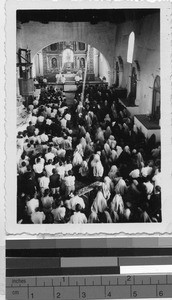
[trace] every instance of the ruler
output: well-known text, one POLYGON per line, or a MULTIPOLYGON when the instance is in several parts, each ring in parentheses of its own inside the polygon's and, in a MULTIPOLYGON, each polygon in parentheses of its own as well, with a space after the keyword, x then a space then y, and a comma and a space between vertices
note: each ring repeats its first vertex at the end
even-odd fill
POLYGON ((162 298, 172 298, 172 274, 168 274, 154 275, 156 274, 142 275, 104 275, 58 276, 45 276, 11 277, 6 277, 6 300, 26 300, 30 299, 39 300, 50 300, 59 299, 63 300, 98 299, 117 299, 162 298))

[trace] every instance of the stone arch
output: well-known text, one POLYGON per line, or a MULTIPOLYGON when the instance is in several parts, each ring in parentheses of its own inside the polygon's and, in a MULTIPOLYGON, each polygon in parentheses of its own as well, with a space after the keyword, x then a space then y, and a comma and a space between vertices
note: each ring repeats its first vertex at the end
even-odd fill
MULTIPOLYGON (((63 22, 51 22, 47 24, 43 24, 36 22, 31 21, 28 23, 22 24, 21 28, 22 32, 22 39, 20 34, 17 44, 22 44, 22 47, 28 47, 31 51, 31 59, 33 62, 33 57, 42 49, 49 45, 53 44, 57 42, 66 41, 70 40, 84 43, 90 45, 95 48, 99 50, 99 52, 103 54, 107 62, 109 71, 109 80, 112 85, 113 76, 112 78, 113 71, 113 56, 114 46, 111 42, 110 44, 112 33, 110 30, 104 33, 104 25, 100 24, 93 26, 87 23, 82 23, 82 26, 78 27, 75 22, 71 24, 63 22)), ((115 35, 115 28, 114 33, 115 35)))
MULTIPOLYGON (((112 82, 111 82, 112 80, 111 76, 112 72, 112 69, 105 55, 103 55, 105 54, 101 52, 99 48, 96 47, 92 44, 90 44, 90 46, 98 50, 103 56, 107 64, 108 68, 108 76, 107 81, 110 85, 112 82)), ((54 41, 54 39, 52 44, 59 43, 64 41, 66 40, 61 41, 63 40, 58 40, 54 41)), ((39 49, 38 48, 38 52, 39 52, 46 47, 50 46, 51 44, 46 45, 48 44, 44 45, 43 48, 39 49)), ((88 44, 82 40, 83 41, 79 40, 75 40, 71 39, 69 40, 74 40, 72 41, 88 44)), ((32 50, 31 53, 31 58, 33 62, 34 56, 38 53, 36 52, 33 56, 32 50)))

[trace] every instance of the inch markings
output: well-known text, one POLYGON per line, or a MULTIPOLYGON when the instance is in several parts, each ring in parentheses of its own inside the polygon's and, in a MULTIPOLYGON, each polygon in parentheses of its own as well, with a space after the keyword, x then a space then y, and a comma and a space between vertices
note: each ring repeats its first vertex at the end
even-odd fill
POLYGON ((94 299, 118 299, 161 298, 172 298, 172 274, 166 275, 167 274, 158 275, 141 275, 129 275, 125 276, 121 275, 117 276, 116 275, 84 276, 79 277, 75 276, 68 276, 64 277, 56 276, 41 277, 41 276, 34 278, 27 277, 17 278, 11 277, 6 279, 6 300, 28 300, 32 299, 37 300, 53 300, 57 299, 64 300, 70 300, 77 299, 75 300, 94 299))

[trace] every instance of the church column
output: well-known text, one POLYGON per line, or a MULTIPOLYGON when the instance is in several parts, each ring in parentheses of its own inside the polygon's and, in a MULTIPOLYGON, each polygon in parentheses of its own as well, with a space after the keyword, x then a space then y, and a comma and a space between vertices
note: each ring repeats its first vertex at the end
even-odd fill
POLYGON ((88 74, 88 80, 93 80, 95 79, 94 68, 94 58, 93 47, 90 47, 89 57, 88 68, 87 70, 88 74))
POLYGON ((99 51, 98 50, 94 48, 94 71, 95 77, 99 77, 99 51))

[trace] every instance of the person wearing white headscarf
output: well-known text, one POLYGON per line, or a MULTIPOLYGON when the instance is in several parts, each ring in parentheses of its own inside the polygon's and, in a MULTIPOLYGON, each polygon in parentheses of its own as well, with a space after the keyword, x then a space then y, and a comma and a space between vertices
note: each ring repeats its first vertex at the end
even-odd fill
POLYGON ((79 204, 81 208, 81 209, 85 209, 85 204, 83 199, 77 195, 75 196, 73 195, 70 199, 65 201, 66 207, 71 210, 75 211, 76 205, 79 204))
POLYGON ((144 166, 141 170, 141 173, 143 177, 146 177, 152 174, 153 168, 149 166, 145 167, 144 166))
POLYGON ((118 177, 118 169, 116 165, 112 165, 112 166, 108 174, 108 177, 112 180, 117 177, 118 177))
POLYGON ((111 150, 110 147, 108 143, 105 143, 104 146, 105 153, 108 158, 111 154, 111 150))
POLYGON ((90 128, 92 125, 92 118, 90 113, 88 113, 85 117, 87 128, 90 128))
POLYGON ((119 220, 119 216, 117 212, 115 211, 111 211, 111 216, 113 223, 117 223, 119 220))
POLYGON ((91 209, 91 211, 93 211, 97 213, 101 213, 105 210, 107 206, 107 202, 103 195, 101 188, 97 193, 96 197, 93 202, 91 209))
POLYGON ((86 146, 87 145, 86 140, 83 136, 80 140, 80 143, 82 147, 82 148, 84 154, 86 146))
POLYGON ((142 154, 139 152, 137 154, 137 162, 138 168, 140 168, 144 167, 144 162, 142 154))
POLYGON ((83 152, 83 148, 81 143, 79 143, 76 147, 76 152, 78 152, 83 158, 84 153, 83 152))
POLYGON ((134 179, 135 178, 139 178, 140 176, 140 170, 139 169, 135 169, 131 171, 129 175, 131 177, 134 179))
POLYGON ((118 158, 123 151, 122 147, 121 147, 117 145, 116 148, 118 158))
POLYGON ((128 145, 127 144, 124 148, 124 152, 127 152, 125 153, 131 154, 130 149, 128 145))
POLYGON ((128 208, 127 207, 124 211, 124 215, 126 220, 129 221, 131 217, 131 210, 128 208))
POLYGON ((125 180, 121 177, 120 178, 117 183, 115 187, 115 190, 116 194, 124 195, 125 191, 126 193, 127 188, 125 180))
POLYGON ((161 173, 158 168, 155 172, 155 174, 152 179, 152 180, 154 183, 155 188, 157 186, 161 187, 162 178, 161 173))
POLYGON ((107 127, 104 133, 105 140, 108 140, 112 132, 110 126, 107 126, 107 127))
POLYGON ((107 200, 110 198, 111 192, 110 193, 111 187, 111 180, 107 175, 104 179, 104 181, 102 185, 102 189, 104 198, 107 200))
POLYGON ((92 141, 90 135, 90 133, 88 132, 86 132, 85 139, 87 144, 90 144, 92 141))
POLYGON ((103 166, 100 160, 100 156, 99 154, 95 154, 94 157, 94 158, 91 163, 91 165, 93 169, 93 176, 99 178, 103 176, 104 170, 103 166))
POLYGON ((78 166, 80 166, 81 165, 83 160, 81 155, 77 150, 74 154, 73 158, 73 162, 72 163, 73 167, 78 166))
POLYGON ((110 135, 110 136, 107 142, 111 148, 112 149, 114 149, 116 145, 116 141, 113 135, 110 135))
POLYGON ((154 189, 154 188, 153 184, 149 181, 147 182, 142 183, 145 185, 146 189, 147 195, 151 195, 154 189))
POLYGON ((80 173, 82 177, 86 177, 88 174, 89 169, 88 168, 88 164, 86 160, 85 160, 83 161, 82 162, 81 167, 79 169, 79 173, 80 173))
POLYGON ((123 215, 124 211, 124 203, 121 195, 117 194, 116 194, 113 199, 110 205, 112 213, 114 211, 120 214, 121 215, 123 215))
POLYGON ((88 218, 88 223, 98 223, 99 221, 97 213, 95 211, 91 211, 91 212, 88 218))
POLYGON ((97 130, 96 136, 96 140, 98 140, 104 142, 104 133, 102 129, 101 128, 100 126, 97 130))
POLYGON ((160 145, 158 148, 152 149, 151 153, 153 158, 156 158, 160 156, 161 149, 160 145))
POLYGON ((80 101, 77 107, 77 111, 79 115, 81 113, 82 115, 83 107, 82 101, 80 101))
POLYGON ((113 149, 112 149, 110 157, 110 159, 112 163, 116 162, 117 158, 117 152, 113 149))

